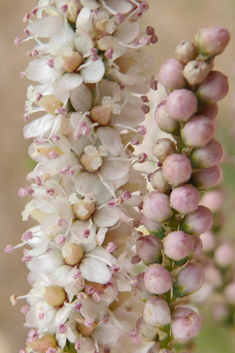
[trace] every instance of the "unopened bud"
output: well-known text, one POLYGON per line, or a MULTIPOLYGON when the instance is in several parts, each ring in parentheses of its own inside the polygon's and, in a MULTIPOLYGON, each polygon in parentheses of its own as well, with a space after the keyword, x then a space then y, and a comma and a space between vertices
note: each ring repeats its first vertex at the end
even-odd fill
POLYGON ((219 190, 212 190, 205 193, 202 198, 200 204, 205 206, 209 208, 213 213, 216 212, 217 212, 221 209, 224 202, 224 193, 219 190))
POLYGON ((161 240, 160 240, 156 237, 153 235, 148 235, 137 239, 136 251, 138 255, 145 264, 160 263, 161 263, 162 259, 162 255, 161 251, 163 247, 162 244, 161 240))
POLYGON ((225 287, 224 292, 225 297, 228 302, 229 303, 234 305, 235 303, 235 282, 233 282, 229 284, 225 287))
POLYGON ((146 288, 150 293, 155 294, 162 294, 168 292, 172 287, 172 281, 170 272, 163 266, 159 264, 151 264, 146 270, 144 274, 144 283, 146 288))
POLYGON ((194 61, 189 61, 185 67, 184 66, 184 70, 183 74, 189 84, 193 86, 194 85, 196 85, 202 82, 207 76, 211 70, 212 69, 212 65, 208 64, 205 62, 201 60, 192 60, 194 61))
POLYGON ((176 54, 177 59, 183 63, 186 64, 195 58, 197 54, 197 49, 193 43, 191 41, 187 40, 183 40, 176 48, 175 52, 176 54))
POLYGON ((173 154, 169 156, 165 159, 165 160, 162 167, 163 177, 171 184, 175 186, 177 186, 186 182, 189 180, 192 172, 192 169, 190 161, 186 156, 179 154, 173 154))
POLYGON ((192 164, 193 167, 199 169, 212 167, 219 163, 223 156, 223 148, 222 146, 216 139, 212 138, 206 145, 205 147, 199 148, 195 148, 192 152, 190 157, 192 164))
POLYGON ((174 296, 177 297, 183 297, 193 293, 199 290, 204 282, 204 273, 203 266, 198 263, 190 262, 179 272, 174 280, 173 287, 174 296))
POLYGON ((198 87, 195 93, 199 100, 205 104, 212 104, 217 102, 224 98, 227 94, 229 89, 228 78, 227 76, 218 71, 211 71, 208 75, 204 82, 198 87))
POLYGON ((151 184, 154 189, 161 193, 167 194, 170 192, 171 188, 171 187, 168 182, 164 179, 162 171, 162 168, 159 168, 151 174, 149 178, 149 180, 151 184))
POLYGON ((212 187, 219 181, 221 174, 221 170, 219 166, 217 165, 214 166, 209 168, 206 168, 193 173, 190 180, 194 186, 195 185, 200 191, 202 190, 206 190, 212 187))
POLYGON ((175 153, 175 147, 173 143, 170 139, 166 138, 162 138, 158 140, 157 140, 153 146, 152 148, 152 152, 155 157, 162 163, 163 163, 167 156, 171 155, 171 154, 175 153))
POLYGON ((57 307, 63 304, 66 298, 66 294, 63 288, 59 286, 55 285, 50 285, 52 286, 45 287, 46 291, 44 295, 44 297, 47 303, 52 306, 55 307, 57 307))
POLYGON ((230 40, 230 35, 227 29, 223 27, 216 25, 212 26, 203 28, 196 34, 195 38, 195 42, 198 48, 200 54, 207 56, 215 56, 223 52, 230 40))
POLYGON ((198 115, 202 115, 206 116, 212 120, 214 120, 218 113, 218 107, 217 103, 212 103, 214 104, 211 104, 200 106, 197 112, 198 115))
POLYGON ((143 313, 143 317, 146 323, 156 326, 163 326, 168 325, 171 321, 171 316, 170 309, 166 301, 154 295, 151 295, 147 300, 144 307, 143 313))
POLYGON ((213 223, 213 215, 211 211, 207 207, 203 206, 198 206, 198 208, 194 211, 193 212, 188 214, 184 217, 183 221, 180 226, 180 229, 184 231, 189 234, 198 235, 204 233, 210 229, 213 223))
POLYGON ((233 247, 228 243, 223 243, 225 244, 221 244, 216 250, 214 256, 215 263, 219 266, 223 268, 224 268, 228 267, 234 263, 235 257, 235 253, 233 247))
POLYGON ((185 214, 187 214, 194 211, 198 206, 200 199, 200 194, 197 189, 190 184, 186 184, 176 188, 171 192, 170 197, 170 203, 171 207, 180 213, 185 214))
POLYGON ((163 242, 164 252, 166 256, 175 261, 178 261, 183 259, 189 255, 193 250, 194 246, 194 242, 193 237, 187 234, 182 231, 175 231, 170 233, 164 238, 163 242))
POLYGON ((178 89, 180 90, 175 90, 168 96, 166 105, 170 117, 178 121, 186 122, 196 112, 197 108, 197 99, 194 93, 191 91, 184 89, 178 89))
POLYGON ((184 77, 183 76, 183 71, 184 65, 179 61, 177 59, 171 58, 172 59, 167 59, 162 65, 159 72, 158 76, 159 80, 164 87, 165 87, 167 91, 171 91, 177 89, 182 88, 186 86, 186 81, 184 77))
POLYGON ((172 320, 171 327, 172 333, 175 339, 189 339, 197 335, 199 332, 201 324, 201 321, 199 317, 195 311, 187 307, 177 307, 173 312, 172 316, 172 320))
POLYGON ((178 131, 179 131, 179 126, 180 128, 179 122, 169 116, 168 111, 166 105, 166 100, 158 104, 158 105, 155 110, 154 114, 154 118, 159 128, 163 131, 169 133, 174 133, 178 131))
POLYGON ((159 231, 162 225, 160 224, 162 223, 152 221, 149 219, 143 214, 141 216, 141 220, 144 226, 150 233, 154 233, 159 231))
POLYGON ((172 210, 170 206, 169 198, 167 195, 159 193, 157 191, 154 191, 150 192, 144 197, 143 202, 143 214, 149 219, 155 222, 162 222, 168 219, 172 214, 172 210))

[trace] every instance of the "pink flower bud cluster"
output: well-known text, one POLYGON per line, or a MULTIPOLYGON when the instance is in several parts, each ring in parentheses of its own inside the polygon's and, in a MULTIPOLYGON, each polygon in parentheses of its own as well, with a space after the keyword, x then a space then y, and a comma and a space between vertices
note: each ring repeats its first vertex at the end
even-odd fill
MULTIPOLYGON (((163 84, 169 96, 157 106, 154 114, 156 122, 162 131, 172 134, 171 138, 160 138, 154 145, 152 151, 158 162, 158 168, 148 177, 153 190, 143 197, 142 213, 142 223, 151 235, 143 236, 137 247, 137 252, 144 263, 148 266, 145 270, 143 277, 145 288, 150 294, 145 304, 140 332, 143 332, 144 322, 152 336, 159 335, 160 348, 171 349, 173 345, 172 340, 188 339, 194 337, 199 331, 201 319, 195 311, 181 304, 181 298, 197 292, 202 286, 204 282, 204 269, 197 259, 202 251, 202 242, 199 235, 209 232, 213 222, 213 214, 209 207, 200 203, 200 191, 204 191, 217 183, 220 177, 220 169, 218 164, 223 154, 223 149, 220 143, 213 137, 215 129, 213 121, 218 111, 216 102, 222 99, 228 93, 228 86, 227 77, 221 73, 213 70, 215 55, 220 54, 225 48, 229 40, 229 34, 227 30, 217 25, 200 31, 195 38, 195 42, 183 41, 176 49, 176 59, 170 59, 164 62, 159 73, 159 81, 163 84), (157 241, 149 243, 147 238, 157 236, 157 241), (156 258, 153 264, 152 249, 156 248, 156 258), (157 255, 162 244, 161 256, 157 255)), ((226 262, 226 250, 225 245, 218 249, 215 256, 221 265, 226 262)))

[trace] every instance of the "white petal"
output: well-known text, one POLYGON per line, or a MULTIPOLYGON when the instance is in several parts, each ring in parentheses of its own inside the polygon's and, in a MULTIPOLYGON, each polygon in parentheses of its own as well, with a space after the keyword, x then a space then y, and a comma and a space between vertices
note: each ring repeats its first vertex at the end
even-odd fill
POLYGON ((77 112, 85 112, 90 110, 92 106, 92 94, 90 90, 83 84, 81 84, 81 85, 74 89, 75 90, 70 91, 70 100, 73 107, 77 112))
POLYGON ((55 96, 61 100, 61 101, 65 101, 69 96, 69 92, 79 86, 83 81, 83 79, 81 75, 76 73, 66 73, 57 80, 54 86, 55 92, 55 96))
POLYGON ((104 303, 100 302, 99 303, 88 297, 82 304, 82 306, 80 310, 82 315, 87 321, 91 323, 95 321, 99 312, 105 306, 104 303))
POLYGON ((54 116, 50 114, 46 114, 46 115, 40 118, 34 120, 28 124, 25 125, 23 129, 23 131, 25 139, 42 136, 52 128, 54 123, 55 116, 54 116))
POLYGON ((86 7, 83 7, 79 13, 76 22, 76 28, 81 30, 85 32, 89 32, 91 30, 92 22, 92 13, 90 9, 86 7))
POLYGON ((26 72, 26 77, 30 80, 37 81, 41 83, 46 85, 50 84, 55 81, 58 76, 63 72, 62 69, 58 69, 49 67, 48 62, 50 58, 51 57, 45 57, 31 61, 26 69, 25 74, 26 72))
POLYGON ((79 267, 79 269, 81 272, 83 277, 87 280, 93 282, 104 284, 108 282, 111 279, 112 275, 111 271, 107 264, 103 262, 93 258, 84 258, 81 263, 79 267))
POLYGON ((63 18, 62 16, 47 16, 40 19, 37 19, 27 25, 27 29, 31 32, 29 33, 40 37, 50 37, 55 35, 59 33, 63 27, 64 23, 63 18))
POLYGON ((99 210, 96 210, 95 215, 94 213, 93 220, 94 222, 97 227, 108 227, 112 226, 117 223, 121 216, 121 211, 118 207, 114 208, 107 206, 108 207, 104 207, 99 210))
POLYGON ((75 188, 78 193, 83 196, 92 196, 97 194, 101 185, 101 183, 98 177, 94 174, 93 174, 86 172, 81 172, 78 176, 75 183, 75 188))
POLYGON ((84 32, 77 30, 77 31, 74 37, 74 45, 76 50, 81 54, 86 57, 89 56, 90 52, 90 51, 93 47, 93 43, 92 40, 89 35, 84 32))
POLYGON ((105 0, 106 5, 112 9, 115 13, 120 13, 124 14, 130 11, 133 7, 133 5, 129 2, 125 0, 119 1, 121 0, 105 0))
POLYGON ((111 154, 115 156, 119 156, 123 150, 123 145, 119 134, 117 131, 110 127, 106 126, 107 127, 99 127, 97 130, 97 134, 100 140, 103 145, 111 154))
POLYGON ((109 344, 117 342, 119 339, 120 332, 119 331, 116 326, 110 324, 104 325, 106 324, 101 324, 100 326, 99 324, 93 334, 99 344, 109 344))
POLYGON ((129 173, 130 167, 130 162, 120 161, 117 158, 117 161, 114 160, 110 161, 109 160, 105 161, 104 162, 100 170, 100 173, 103 175, 105 179, 110 181, 115 180, 122 178, 127 174, 129 173))
POLYGON ((71 229, 71 234, 73 235, 73 239, 79 244, 84 244, 93 242, 95 243, 96 232, 96 228, 92 223, 91 227, 89 221, 81 221, 77 220, 79 221, 74 222, 71 229), (86 230, 87 229, 91 230, 88 238, 86 238, 82 235, 84 230, 86 230))
POLYGON ((100 59, 99 59, 95 61, 90 61, 89 65, 81 69, 81 75, 83 76, 84 82, 89 83, 94 83, 98 82, 103 78, 105 71, 105 67, 103 61, 100 59))
POLYGON ((116 38, 112 36, 106 36, 99 39, 97 44, 98 44, 99 49, 106 51, 106 50, 113 49, 117 46, 118 42, 117 38, 116 38))
POLYGON ((62 308, 58 310, 55 316, 53 322, 53 326, 54 324, 57 328, 60 325, 65 323, 68 317, 69 311, 70 313, 71 308, 70 308, 67 306, 63 306, 62 308))
POLYGON ((73 218, 74 215, 72 209, 71 205, 69 203, 67 198, 60 195, 55 198, 55 206, 60 214, 62 218, 69 219, 73 218))
POLYGON ((80 0, 81 4, 85 7, 89 8, 91 10, 96 10, 100 5, 96 2, 98 1, 92 0, 80 0))
POLYGON ((139 34, 139 26, 138 22, 134 22, 124 21, 123 23, 118 26, 114 34, 117 39, 121 42, 125 44, 131 43, 139 34))

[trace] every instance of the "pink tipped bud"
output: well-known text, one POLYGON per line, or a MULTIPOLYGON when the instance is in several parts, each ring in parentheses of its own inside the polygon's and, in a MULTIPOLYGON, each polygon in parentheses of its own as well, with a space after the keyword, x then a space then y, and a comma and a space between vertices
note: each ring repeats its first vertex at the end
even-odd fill
POLYGON ((162 255, 161 251, 163 247, 162 244, 161 240, 160 240, 153 235, 149 235, 142 237, 137 240, 136 250, 138 255, 145 264, 160 263, 161 263, 162 259, 162 255))
POLYGON ((177 307, 173 312, 172 316, 172 320, 171 327, 172 333, 175 339, 189 339, 197 335, 199 332, 201 324, 201 321, 199 317, 195 311, 189 308, 185 307, 177 307))
POLYGON ((203 147, 209 142, 212 137, 214 133, 214 125, 212 121, 208 117, 201 115, 196 115, 189 120, 182 129, 181 132, 182 137, 186 145, 190 147, 203 147))
POLYGON ((191 41, 187 40, 183 40, 176 48, 175 52, 178 60, 185 64, 195 58, 197 54, 197 49, 193 43, 191 41))
POLYGON ((152 221, 149 219, 143 214, 141 216, 141 220, 146 229, 151 233, 154 233, 159 231, 162 225, 161 224, 161 223, 156 222, 152 221))
POLYGON ((143 312, 143 317, 146 323, 156 326, 163 326, 168 325, 171 321, 171 315, 169 307, 166 301, 154 295, 152 295, 147 299, 143 312))
POLYGON ((220 210, 224 202, 224 193, 219 190, 213 190, 205 193, 202 198, 200 204, 205 206, 209 208, 212 212, 216 212, 220 210))
POLYGON ((223 156, 223 149, 222 145, 215 139, 213 137, 206 145, 205 147, 201 148, 195 148, 192 152, 190 157, 192 164, 193 167, 198 169, 205 168, 213 167, 214 166, 220 162, 223 156))
POLYGON ((217 265, 224 268, 228 267, 234 263, 235 258, 235 254, 234 250, 231 245, 232 244, 226 243, 224 243, 217 248, 214 255, 214 259, 217 265))
POLYGON ((144 276, 144 283, 146 288, 150 293, 155 294, 162 294, 168 292, 172 287, 172 281, 170 272, 163 266, 159 264, 151 264, 146 270, 144 276))
POLYGON ((194 241, 193 237, 187 234, 182 231, 175 231, 170 233, 164 238, 163 242, 164 252, 166 256, 175 261, 178 261, 183 259, 189 255, 192 251, 194 247, 194 241))
POLYGON ((195 210, 198 206, 200 199, 200 194, 197 189, 190 184, 186 184, 184 185, 176 188, 171 192, 170 197, 170 203, 171 207, 180 213, 185 214, 187 214, 195 210))
POLYGON ((219 166, 217 165, 215 165, 215 166, 198 171, 192 174, 191 181, 199 190, 206 190, 212 187, 219 181, 221 174, 221 170, 219 166))
POLYGON ((195 38, 195 42, 198 48, 200 54, 207 56, 215 56, 223 52, 230 40, 230 35, 227 29, 223 27, 216 25, 212 26, 203 28, 196 34, 195 38))
POLYGON ((233 282, 231 283, 225 287, 224 292, 225 297, 229 303, 234 305, 235 303, 235 282, 233 282))
POLYGON ((151 174, 149 180, 151 184, 154 189, 161 193, 167 194, 170 192, 171 188, 171 187, 168 182, 164 179, 162 171, 162 168, 159 168, 151 174))
POLYGON ((208 75, 204 82, 198 87, 195 93, 200 101, 207 104, 212 104, 217 102, 224 98, 227 94, 229 89, 228 78, 228 77, 218 71, 211 71, 208 75))
POLYGON ((168 96, 166 105, 170 117, 178 121, 186 122, 195 113, 197 109, 197 99, 193 92, 190 91, 185 89, 181 89, 173 91, 169 96, 168 96))
POLYGON ((202 82, 207 76, 211 70, 212 69, 212 65, 208 64, 205 62, 201 60, 192 60, 194 61, 189 61, 184 68, 183 74, 189 84, 193 86, 194 85, 196 85, 202 82))
POLYGON ((192 172, 192 169, 190 161, 186 156, 179 154, 173 154, 169 156, 165 159, 165 160, 162 167, 163 177, 171 184, 175 186, 177 186, 186 182, 189 180, 192 172))
POLYGON ((183 297, 193 293, 199 290, 204 282, 204 272, 203 267, 200 263, 189 262, 177 275, 174 281, 173 287, 175 297, 183 297))
POLYGON ((157 140, 155 144, 153 145, 152 150, 153 155, 162 163, 163 163, 167 156, 171 155, 171 154, 175 153, 175 147, 173 143, 170 139, 166 138, 162 138, 162 139, 157 140))
POLYGON ((165 87, 167 91, 173 91, 171 90, 182 88, 186 86, 186 81, 184 77, 183 76, 183 70, 184 66, 181 62, 176 59, 172 58, 173 59, 167 59, 162 65, 159 72, 158 76, 159 80, 164 87, 165 87))
POLYGON ((154 118, 159 128, 163 131, 169 133, 174 133, 178 131, 180 126, 179 127, 179 122, 169 116, 166 105, 166 100, 158 104, 154 113, 154 118))
POLYGON ((184 218, 182 223, 180 227, 182 230, 189 234, 198 235, 204 233, 210 229, 213 223, 213 215, 209 208, 203 206, 199 206, 196 210, 191 213, 187 214, 184 218))
POLYGON ((144 197, 143 202, 143 214, 149 219, 155 222, 162 222, 168 219, 172 214, 172 210, 170 206, 169 198, 167 195, 159 193, 157 191, 154 191, 150 192, 144 197))
POLYGON ((217 103, 212 103, 214 104, 203 105, 205 106, 200 106, 197 112, 199 114, 197 115, 202 115, 206 116, 212 120, 214 120, 218 113, 218 107, 217 103))
POLYGON ((147 324, 142 316, 137 320, 136 324, 136 328, 141 339, 146 342, 152 341, 156 341, 158 337, 158 332, 157 328, 152 325, 147 324))

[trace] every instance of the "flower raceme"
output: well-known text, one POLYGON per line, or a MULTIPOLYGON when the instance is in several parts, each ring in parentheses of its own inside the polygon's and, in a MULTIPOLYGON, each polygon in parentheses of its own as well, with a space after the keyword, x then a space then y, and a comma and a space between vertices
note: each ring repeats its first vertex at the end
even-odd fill
MULTIPOLYGON (((173 139, 161 139, 153 146, 153 153, 161 166, 149 177, 154 191, 148 192, 144 175, 133 167, 137 163, 143 163, 147 158, 146 152, 136 155, 134 146, 141 143, 146 132, 141 124, 149 110, 147 94, 150 88, 157 89, 157 82, 153 76, 143 77, 142 72, 149 66, 150 56, 142 51, 142 47, 158 42, 153 28, 148 26, 144 35, 140 33, 138 20, 148 8, 146 1, 128 0, 40 0, 38 4, 24 19, 27 24, 25 31, 26 38, 16 37, 15 45, 32 39, 37 43, 29 54, 32 59, 22 76, 37 83, 28 87, 24 118, 27 123, 24 129, 24 138, 34 140, 29 149, 29 155, 38 165, 26 176, 31 185, 19 190, 19 196, 31 195, 32 199, 22 212, 23 220, 34 219, 38 224, 23 234, 21 245, 5 247, 8 253, 21 246, 28 246, 22 259, 30 270, 28 279, 32 288, 26 296, 11 298, 13 304, 23 297, 28 302, 22 309, 26 319, 25 325, 30 328, 25 349, 19 353, 80 353, 153 352, 165 353, 173 352, 174 341, 194 337, 200 329, 200 318, 193 309, 182 306, 180 298, 199 290, 204 277, 201 265, 191 260, 200 253, 201 245, 198 235, 211 227, 211 213, 203 206, 198 206, 200 188, 205 189, 204 180, 209 169, 217 167, 216 150, 223 149, 212 137, 214 130, 211 116, 206 116, 206 107, 214 115, 216 101, 222 98, 227 91, 226 80, 222 74, 212 71, 212 59, 223 50, 229 41, 229 33, 219 27, 199 32, 195 43, 186 42, 177 48, 177 59, 169 59, 161 68, 159 78, 169 94, 166 102, 162 102, 155 111, 155 118, 161 129, 173 134, 173 139), (209 91, 214 82, 219 86, 212 98, 209 91), (193 60, 200 60, 198 77, 196 64, 188 65, 193 60), (39 118, 30 121, 32 113, 41 113, 39 118), (217 45, 221 35, 224 39, 217 45), (197 138, 191 131, 197 131, 197 138)), ((218 172, 211 170, 208 175, 214 181, 218 172)))

